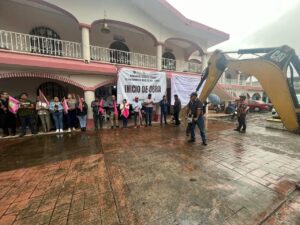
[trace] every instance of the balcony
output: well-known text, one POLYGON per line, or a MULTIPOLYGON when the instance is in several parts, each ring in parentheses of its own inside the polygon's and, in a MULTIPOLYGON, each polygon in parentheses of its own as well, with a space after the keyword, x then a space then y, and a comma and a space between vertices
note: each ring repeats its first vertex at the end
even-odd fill
POLYGON ((258 81, 248 82, 246 80, 230 79, 220 79, 219 83, 221 84, 232 85, 248 86, 255 87, 261 87, 260 83, 258 81))
MULTIPOLYGON (((80 43, 57 39, 49 38, 14 32, 2 30, 0 30, 0 49, 15 52, 20 52, 53 56, 58 57, 72 58, 79 59, 83 59, 82 44, 80 43)), ((105 63, 118 64, 153 69, 157 69, 157 56, 148 55, 139 53, 122 51, 118 50, 95 46, 90 46, 90 50, 91 60, 105 63)), ((203 70, 201 64, 172 59, 162 58, 162 69, 165 70, 180 72, 186 72, 199 73, 203 70)))
POLYGON ((26 34, 19 33, 1 30, 0 31, 0 49, 8 50, 15 52, 21 52, 37 54, 56 56, 62 57, 82 59, 82 47, 81 43, 67 41, 56 39, 48 38, 26 34))

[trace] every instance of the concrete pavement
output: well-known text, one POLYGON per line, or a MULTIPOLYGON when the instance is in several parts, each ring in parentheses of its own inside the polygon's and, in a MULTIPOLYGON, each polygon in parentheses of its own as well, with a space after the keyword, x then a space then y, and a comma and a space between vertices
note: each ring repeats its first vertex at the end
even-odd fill
POLYGON ((232 123, 211 120, 208 125, 208 146, 203 147, 198 137, 196 143, 188 144, 185 135, 184 128, 169 126, 134 129, 107 130, 97 133, 93 132, 33 137, 28 137, 20 139, 0 140, 0 224, 101 224, 105 225, 114 224, 184 225, 213 224, 284 224, 297 224, 300 206, 299 194, 294 183, 300 180, 300 143, 299 136, 282 131, 266 130, 261 124, 261 116, 249 118, 251 124, 246 134, 234 133, 232 123))

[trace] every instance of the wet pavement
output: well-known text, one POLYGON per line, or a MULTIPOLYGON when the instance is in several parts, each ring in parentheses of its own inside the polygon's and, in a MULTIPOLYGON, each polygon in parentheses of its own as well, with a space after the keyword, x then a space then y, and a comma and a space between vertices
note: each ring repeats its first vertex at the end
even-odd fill
POLYGON ((0 140, 0 224, 51 224, 55 225, 66 224, 93 224, 114 225, 118 224, 155 225, 242 224, 297 224, 299 220, 299 194, 294 183, 300 180, 300 137, 284 131, 265 129, 263 123, 265 115, 255 115, 248 119, 250 125, 246 134, 233 132, 234 124, 228 121, 210 121, 208 125, 208 146, 202 146, 199 139, 194 143, 188 144, 183 127, 168 126, 134 129, 105 130, 99 133, 94 132, 30 137, 19 139, 0 140))

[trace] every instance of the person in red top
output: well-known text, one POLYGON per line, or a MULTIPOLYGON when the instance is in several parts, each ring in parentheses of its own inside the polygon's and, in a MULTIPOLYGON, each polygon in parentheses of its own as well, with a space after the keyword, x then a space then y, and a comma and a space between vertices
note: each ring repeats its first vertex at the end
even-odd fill
POLYGON ((244 95, 240 96, 240 100, 237 106, 237 113, 238 121, 239 125, 238 126, 235 130, 236 131, 244 133, 246 132, 246 116, 248 109, 248 104, 247 106, 245 99, 246 101, 246 96, 242 96, 244 95))

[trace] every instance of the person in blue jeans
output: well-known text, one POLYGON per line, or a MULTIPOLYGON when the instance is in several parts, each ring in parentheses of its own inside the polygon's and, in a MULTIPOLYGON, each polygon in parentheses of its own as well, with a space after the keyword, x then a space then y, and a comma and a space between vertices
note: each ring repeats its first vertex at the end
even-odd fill
POLYGON ((50 104, 49 109, 52 115, 55 125, 56 129, 56 133, 63 132, 63 107, 61 102, 60 102, 58 97, 54 97, 53 101, 50 102, 50 104))
POLYGON ((146 127, 148 126, 152 126, 152 115, 154 104, 154 100, 153 102, 152 95, 150 94, 148 94, 148 98, 146 99, 145 100, 143 104, 145 108, 145 115, 146 113, 145 117, 146 127))
POLYGON ((191 140, 190 138, 189 142, 195 142, 195 128, 197 125, 200 131, 200 135, 202 140, 202 144, 206 146, 207 144, 205 130, 205 125, 203 113, 203 105, 201 101, 197 98, 197 93, 195 92, 194 91, 191 95, 191 99, 188 105, 187 115, 192 114, 193 120, 191 126, 191 140))
POLYGON ((162 100, 161 100, 159 104, 160 104, 161 111, 160 120, 160 125, 164 124, 163 123, 163 119, 164 119, 164 123, 167 124, 167 116, 169 104, 165 95, 164 95, 162 100))
POLYGON ((80 124, 81 131, 86 131, 87 117, 88 106, 85 101, 84 98, 80 98, 80 101, 76 104, 77 116, 78 119, 80 124))

